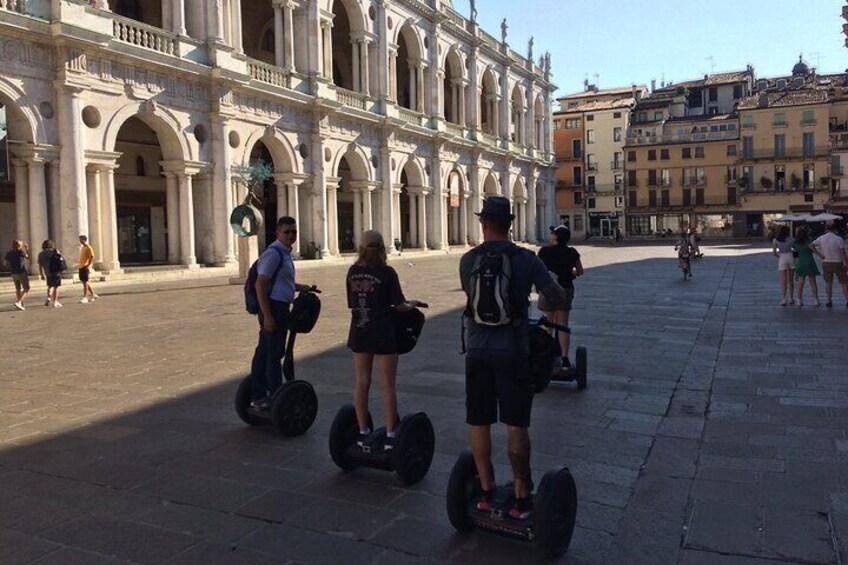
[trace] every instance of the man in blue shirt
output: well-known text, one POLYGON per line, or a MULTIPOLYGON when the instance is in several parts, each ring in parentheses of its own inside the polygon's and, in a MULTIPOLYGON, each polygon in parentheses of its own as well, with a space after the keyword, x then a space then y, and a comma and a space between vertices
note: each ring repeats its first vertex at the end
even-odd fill
POLYGON ((532 507, 529 490, 530 466, 530 445, 529 428, 533 393, 529 356, 529 297, 532 285, 553 305, 564 307, 568 295, 553 279, 542 261, 529 250, 519 248, 509 241, 510 226, 515 216, 511 214, 509 200, 500 196, 487 198, 479 215, 484 242, 463 256, 460 263, 461 286, 470 300, 464 316, 466 347, 466 420, 470 427, 470 442, 480 482, 476 505, 479 510, 488 512, 495 487, 491 469, 491 439, 490 426, 499 420, 507 426, 508 440, 508 453, 514 473, 514 505, 509 516, 519 520, 528 520, 532 507), (502 325, 489 325, 476 322, 472 304, 474 271, 480 255, 487 254, 505 254, 510 263, 509 302, 513 311, 512 322, 502 325))
POLYGON ((295 283, 295 268, 291 253, 298 234, 295 218, 284 216, 278 220, 276 230, 276 240, 268 246, 259 259, 256 292, 260 309, 258 316, 260 328, 258 344, 254 354, 251 370, 252 385, 251 389, 252 407, 262 410, 270 409, 271 399, 282 384, 282 366, 289 323, 289 313, 296 291, 305 290, 311 287, 295 283))

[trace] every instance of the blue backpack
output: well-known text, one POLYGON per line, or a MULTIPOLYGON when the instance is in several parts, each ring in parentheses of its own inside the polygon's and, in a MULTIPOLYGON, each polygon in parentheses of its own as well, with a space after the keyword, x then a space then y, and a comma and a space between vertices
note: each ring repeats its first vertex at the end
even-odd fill
MULTIPOLYGON (((256 315, 260 312, 260 308, 257 294, 256 285, 258 278, 258 265, 261 257, 252 264, 249 270, 248 276, 244 286, 245 304, 246 311, 252 315, 256 315)), ((271 279, 270 288, 273 288, 278 274, 284 263, 284 257, 282 252, 279 248, 271 246, 270 249, 274 249, 280 257, 280 260, 271 279)))

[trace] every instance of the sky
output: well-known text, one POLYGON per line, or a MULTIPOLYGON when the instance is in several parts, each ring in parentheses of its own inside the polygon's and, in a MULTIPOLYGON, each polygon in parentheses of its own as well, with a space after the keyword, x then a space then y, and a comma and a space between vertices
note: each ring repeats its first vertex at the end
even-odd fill
MULTIPOLYGON (((500 38, 502 18, 507 18, 509 43, 512 49, 526 55, 529 36, 534 36, 534 60, 547 50, 552 53, 553 82, 558 86, 557 97, 582 91, 584 78, 602 88, 628 86, 635 83, 649 86, 652 79, 678 82, 703 77, 705 73, 741 70, 751 63, 757 76, 767 77, 788 74, 802 52, 806 62, 823 73, 845 71, 848 66, 848 50, 844 45, 841 11, 846 0, 704 0, 700 2, 680 0, 477 0, 478 24, 494 37, 500 38)), ((468 17, 470 12, 469 0, 452 0, 456 10, 468 17)))

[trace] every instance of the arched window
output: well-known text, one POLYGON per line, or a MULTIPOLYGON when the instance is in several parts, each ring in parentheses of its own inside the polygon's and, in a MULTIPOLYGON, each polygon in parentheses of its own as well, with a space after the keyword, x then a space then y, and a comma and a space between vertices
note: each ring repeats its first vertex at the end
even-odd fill
POLYGON ((139 155, 136 159, 136 175, 141 177, 146 176, 145 162, 143 157, 139 155))

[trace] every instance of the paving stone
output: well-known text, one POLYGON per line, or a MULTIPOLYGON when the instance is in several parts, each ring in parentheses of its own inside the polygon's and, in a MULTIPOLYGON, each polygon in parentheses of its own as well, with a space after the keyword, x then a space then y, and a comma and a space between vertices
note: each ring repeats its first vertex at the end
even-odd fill
POLYGON ((766 509, 764 519, 764 534, 763 553, 767 556, 792 561, 802 561, 814 563, 834 563, 836 559, 826 516, 816 513, 770 509, 766 509))
POLYGON ((762 544, 762 517, 754 506, 701 500, 695 502, 688 525, 684 544, 685 548, 744 555, 756 555, 762 544))
POLYGON ((130 561, 140 563, 158 563, 176 554, 197 542, 196 538, 138 523, 117 520, 104 517, 85 516, 46 531, 41 535, 46 539, 66 545, 78 547, 106 555, 111 555, 130 561))
POLYGON ((94 552, 71 548, 62 548, 42 558, 36 560, 31 562, 40 565, 130 565, 132 562, 109 556, 105 556, 94 552))
POLYGON ((209 542, 203 542, 197 544, 165 561, 162 563, 169 565, 260 565, 275 564, 282 565, 294 562, 282 553, 277 555, 256 551, 233 545, 209 542))
POLYGON ((609 557, 609 563, 653 564, 658 563, 677 563, 680 548, 680 542, 683 531, 681 517, 673 513, 666 513, 652 509, 631 507, 626 511, 620 533, 614 539, 609 557))
POLYGON ((255 530, 265 526, 266 522, 196 507, 170 503, 163 503, 158 506, 146 512, 137 515, 133 518, 140 522, 209 541, 226 543, 234 542, 255 530))
POLYGON ((3 551, 2 559, 4 564, 14 565, 26 563, 47 555, 59 549, 59 545, 32 535, 22 533, 4 528, 0 528, 0 548, 8 548, 3 551), (9 552, 9 548, 15 549, 9 552))
POLYGON ((299 562, 319 565, 323 564, 334 565, 341 563, 368 563, 374 560, 383 552, 382 548, 369 544, 355 541, 338 536, 280 525, 270 525, 249 535, 236 544, 238 548, 256 550, 270 555, 285 556, 288 562, 299 562))

